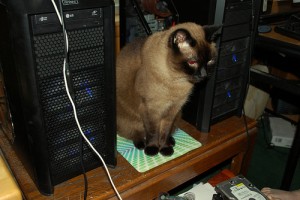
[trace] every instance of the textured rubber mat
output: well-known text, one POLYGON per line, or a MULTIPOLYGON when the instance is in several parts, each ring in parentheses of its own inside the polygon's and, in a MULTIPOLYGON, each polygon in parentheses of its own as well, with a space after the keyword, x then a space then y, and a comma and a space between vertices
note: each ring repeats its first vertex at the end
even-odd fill
POLYGON ((143 150, 139 150, 135 148, 131 140, 128 140, 118 135, 117 138, 117 150, 135 169, 139 172, 145 172, 151 169, 169 161, 182 155, 194 149, 201 147, 201 143, 196 140, 182 130, 178 128, 175 132, 174 136, 176 143, 174 150, 174 154, 171 156, 163 156, 159 154, 155 156, 147 156, 143 150))

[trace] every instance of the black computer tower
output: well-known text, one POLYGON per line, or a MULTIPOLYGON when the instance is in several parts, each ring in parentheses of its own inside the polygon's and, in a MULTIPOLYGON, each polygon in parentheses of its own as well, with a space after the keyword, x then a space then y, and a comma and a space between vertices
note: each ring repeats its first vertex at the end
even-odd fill
POLYGON ((214 19, 214 23, 208 23, 222 26, 222 32, 218 42, 218 60, 214 72, 207 82, 196 85, 190 99, 183 108, 183 119, 194 125, 200 130, 208 133, 211 125, 217 122, 234 115, 241 116, 248 85, 252 53, 257 27, 257 22, 259 14, 260 0, 217 0, 213 8, 210 7, 210 10, 214 10, 215 16, 208 19, 214 19))
MULTIPOLYGON (((15 135, 14 145, 17 152, 24 152, 24 149, 28 150, 26 161, 30 161, 34 179, 39 190, 44 194, 52 194, 55 185, 82 173, 80 154, 80 140, 81 136, 75 121, 72 107, 66 93, 63 76, 63 62, 65 55, 65 45, 62 28, 51 1, 15 0, 0 3, 0 28, 1 54, 0 66, 2 67, 4 79, 15 135)), ((114 4, 113 0, 103 0, 99 1, 91 0, 62 1, 62 8, 64 15, 64 19, 69 41, 69 66, 72 77, 72 85, 78 118, 85 135, 102 156, 108 166, 116 166, 116 158, 115 81, 115 65, 114 4)), ((87 171, 102 165, 101 161, 84 140, 83 145, 83 163, 87 171)), ((58 8, 59 3, 55 0, 58 8)))

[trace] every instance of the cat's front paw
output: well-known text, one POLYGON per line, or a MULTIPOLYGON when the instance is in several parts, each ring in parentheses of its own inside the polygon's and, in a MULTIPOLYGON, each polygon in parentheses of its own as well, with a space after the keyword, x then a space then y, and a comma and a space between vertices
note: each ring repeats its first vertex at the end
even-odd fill
POLYGON ((133 141, 134 146, 138 149, 141 150, 145 148, 145 142, 143 141, 133 141))
POLYGON ((168 145, 171 146, 175 146, 175 142, 176 144, 174 137, 170 136, 168 139, 168 145))
POLYGON ((167 146, 169 147, 163 147, 160 151, 160 153, 164 156, 169 156, 173 155, 174 151, 173 147, 171 146, 167 146))
POLYGON ((156 146, 146 146, 144 150, 145 154, 151 156, 157 155, 159 151, 159 148, 156 146))

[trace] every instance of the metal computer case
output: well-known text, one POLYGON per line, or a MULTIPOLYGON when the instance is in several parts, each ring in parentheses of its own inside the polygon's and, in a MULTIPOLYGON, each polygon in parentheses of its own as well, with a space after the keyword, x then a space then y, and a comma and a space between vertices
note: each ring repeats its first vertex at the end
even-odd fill
MULTIPOLYGON (((50 1, 16 0, 11 0, 1 4, 1 17, 0 21, 1 29, 1 64, 3 71, 6 91, 9 104, 16 137, 13 143, 17 150, 22 146, 29 152, 21 158, 27 158, 24 162, 30 161, 33 177, 42 194, 52 194, 55 185, 83 173, 80 165, 79 146, 80 134, 74 119, 72 108, 67 96, 65 89, 62 70, 64 54, 64 44, 62 28, 55 13, 54 8, 50 1)), ((116 166, 115 84, 114 13, 114 2, 110 0, 95 1, 91 0, 77 0, 73 1, 62 1, 66 26, 69 38, 69 65, 72 73, 78 117, 84 133, 109 166, 116 166)), ((83 147, 83 161, 87 171, 102 165, 99 159, 84 142, 83 147)), ((25 152, 22 147, 21 152, 25 152)))

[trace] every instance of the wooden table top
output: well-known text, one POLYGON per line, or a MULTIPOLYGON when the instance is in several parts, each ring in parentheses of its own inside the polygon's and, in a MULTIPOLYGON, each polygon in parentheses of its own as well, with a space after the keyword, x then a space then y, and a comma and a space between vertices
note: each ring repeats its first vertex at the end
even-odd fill
POLYGON ((260 33, 259 36, 264 37, 275 40, 284 42, 288 43, 292 45, 296 45, 300 46, 300 40, 295 39, 284 35, 276 32, 274 30, 276 25, 270 25, 272 29, 270 32, 266 33, 260 33))
MULTIPOLYGON (((210 133, 203 133, 199 131, 193 126, 182 120, 177 123, 177 126, 202 143, 201 147, 146 172, 140 173, 135 170, 118 152, 117 159, 117 165, 114 169, 109 168, 113 180, 123 199, 152 199, 161 192, 166 192, 191 179, 226 160, 238 155, 243 156, 247 150, 248 139, 251 135, 255 137, 256 133, 256 121, 247 118, 247 126, 249 130, 249 136, 245 132, 245 126, 243 118, 236 117, 234 116, 212 126, 210 133)), ((44 196, 40 194, 32 179, 25 169, 23 164, 15 153, 11 144, 2 132, 0 132, 0 146, 22 191, 26 199, 35 199, 39 200, 46 199, 83 199, 84 185, 83 176, 78 176, 60 184, 55 187, 53 196, 44 196)), ((89 198, 98 199, 117 199, 106 174, 102 166, 87 172, 88 180, 88 194, 89 198)), ((233 173, 240 173, 240 164, 233 173)))
POLYGON ((287 13, 300 12, 300 7, 293 4, 292 1, 274 1, 273 0, 272 5, 271 13, 265 15, 271 17, 272 16, 276 18, 276 15, 278 15, 286 13, 287 15, 286 17, 280 19, 280 18, 268 24, 272 28, 270 32, 266 33, 259 33, 259 37, 261 37, 264 39, 270 39, 283 43, 287 43, 286 45, 296 46, 300 46, 300 41, 276 32, 274 30, 276 24, 284 23, 284 20, 288 19, 288 15, 287 13))
POLYGON ((295 45, 300 45, 300 40, 295 39, 281 34, 274 31, 274 29, 276 25, 271 25, 272 30, 270 31, 272 32, 264 33, 263 33, 258 34, 262 37, 266 37, 272 39, 281 41, 289 43, 295 45))

